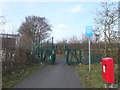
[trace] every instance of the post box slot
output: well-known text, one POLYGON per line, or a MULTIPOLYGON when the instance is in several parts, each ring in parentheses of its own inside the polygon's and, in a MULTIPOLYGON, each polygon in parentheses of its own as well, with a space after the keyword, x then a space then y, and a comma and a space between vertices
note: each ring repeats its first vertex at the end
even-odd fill
POLYGON ((103 65, 103 72, 106 73, 106 65, 103 65))

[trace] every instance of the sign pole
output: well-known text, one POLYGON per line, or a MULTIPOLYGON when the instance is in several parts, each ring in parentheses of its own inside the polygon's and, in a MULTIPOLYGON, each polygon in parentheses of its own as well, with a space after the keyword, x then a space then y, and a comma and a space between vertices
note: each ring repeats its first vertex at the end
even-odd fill
POLYGON ((90 38, 88 42, 89 44, 89 71, 91 71, 91 60, 90 49, 90 38))
POLYGON ((90 48, 90 36, 93 36, 93 27, 91 26, 86 26, 86 35, 84 36, 89 36, 88 44, 89 52, 89 71, 91 71, 91 61, 90 48))

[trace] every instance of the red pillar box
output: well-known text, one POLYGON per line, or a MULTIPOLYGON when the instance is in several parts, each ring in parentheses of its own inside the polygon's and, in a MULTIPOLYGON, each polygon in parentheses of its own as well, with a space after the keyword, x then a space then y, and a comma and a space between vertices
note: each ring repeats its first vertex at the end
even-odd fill
POLYGON ((102 76, 103 80, 107 83, 114 83, 114 65, 113 58, 107 58, 109 57, 105 58, 102 58, 102 76))

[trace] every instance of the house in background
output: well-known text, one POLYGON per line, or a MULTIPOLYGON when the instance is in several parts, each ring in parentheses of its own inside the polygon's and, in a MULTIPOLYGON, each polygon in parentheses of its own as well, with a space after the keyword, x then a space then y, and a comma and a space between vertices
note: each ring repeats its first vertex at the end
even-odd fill
POLYGON ((18 46, 19 45, 20 37, 19 35, 13 34, 0 34, 0 73, 4 73, 4 71, 8 71, 11 67, 12 68, 11 66, 13 65, 11 65, 14 60, 14 56, 16 51, 16 46, 18 46))
POLYGON ((19 45, 20 37, 20 35, 16 34, 0 34, 1 41, 1 45, 0 43, 2 49, 15 49, 15 46, 19 45))

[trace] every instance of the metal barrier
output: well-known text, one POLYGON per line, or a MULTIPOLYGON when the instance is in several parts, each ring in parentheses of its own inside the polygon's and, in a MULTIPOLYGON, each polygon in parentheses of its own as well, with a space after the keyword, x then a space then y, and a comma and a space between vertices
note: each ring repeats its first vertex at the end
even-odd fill
POLYGON ((64 46, 64 47, 66 58, 66 64, 69 64, 67 65, 72 64, 81 64, 82 58, 82 50, 80 49, 69 49, 67 45, 64 46))
POLYGON ((56 48, 53 42, 53 37, 51 38, 46 41, 42 41, 39 43, 36 42, 34 46, 33 47, 33 53, 31 53, 35 56, 35 60, 32 60, 36 62, 47 63, 54 64, 55 63, 56 55, 55 50, 56 52, 56 48))
MULTIPOLYGON (((103 54, 97 53, 91 53, 91 64, 96 64, 100 63, 102 58, 101 59, 102 55, 103 54)), ((89 64, 89 57, 88 53, 86 53, 84 59, 84 64, 89 64)))

